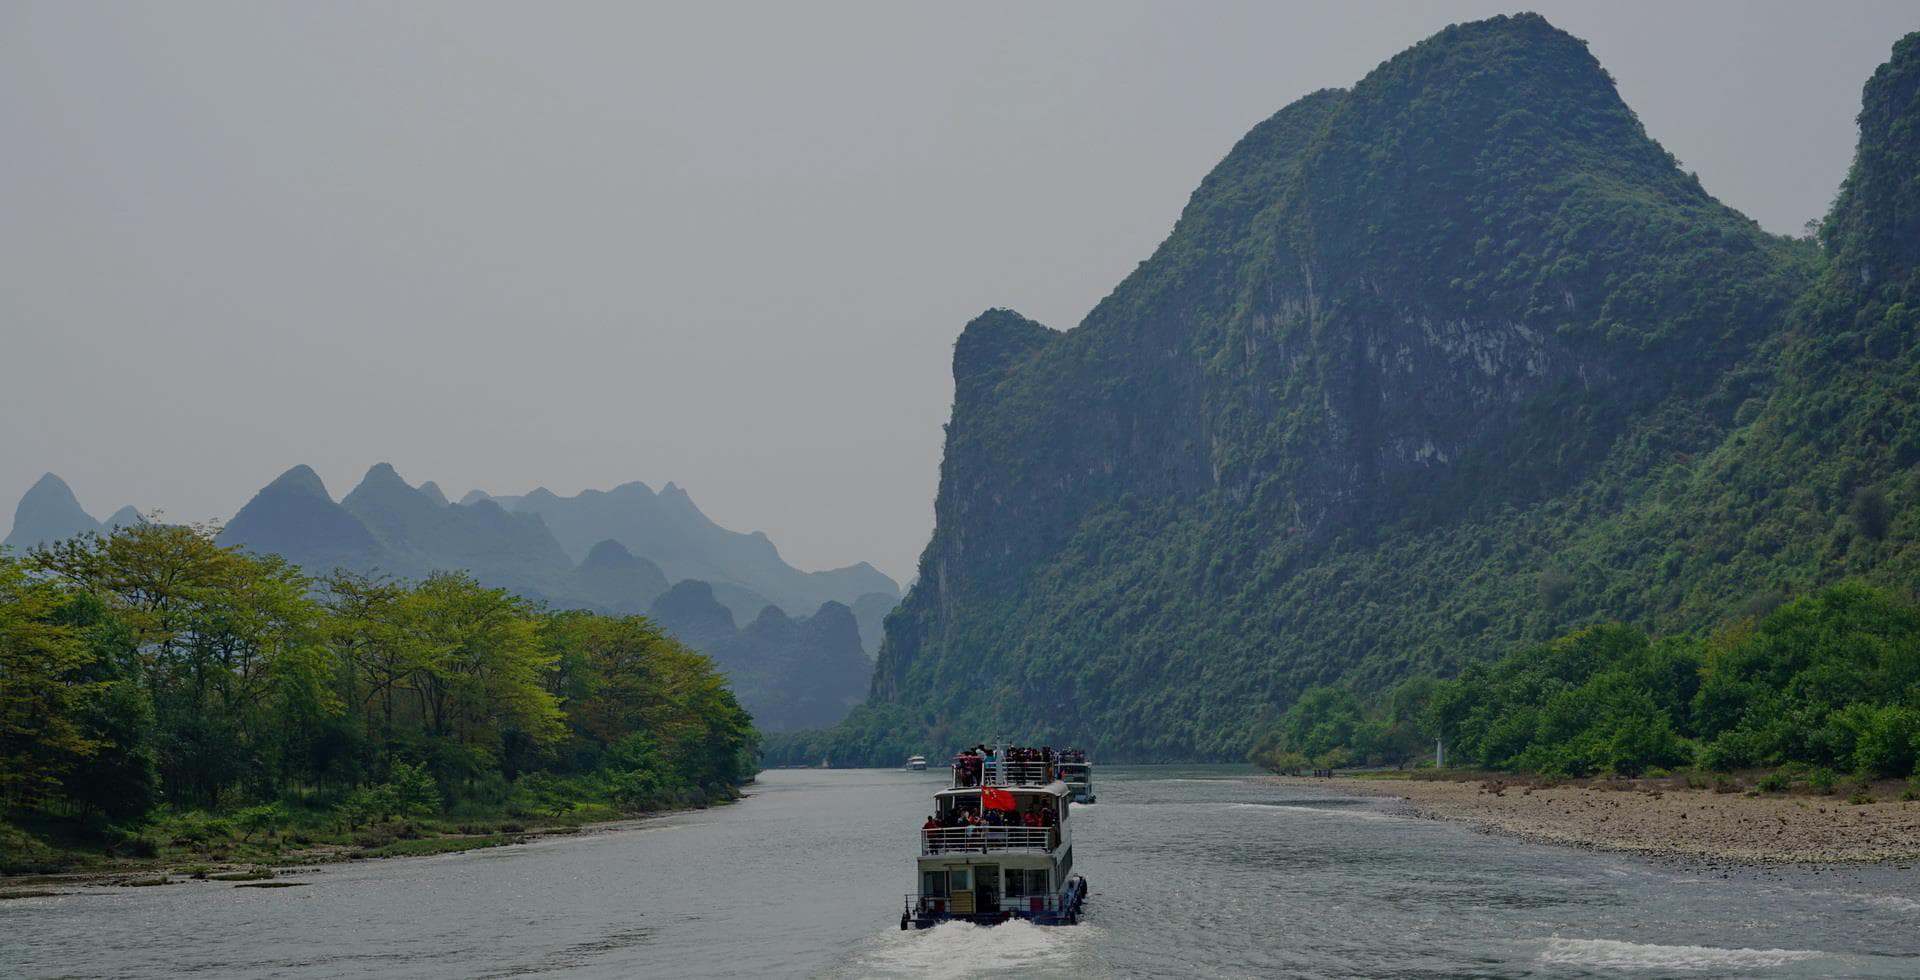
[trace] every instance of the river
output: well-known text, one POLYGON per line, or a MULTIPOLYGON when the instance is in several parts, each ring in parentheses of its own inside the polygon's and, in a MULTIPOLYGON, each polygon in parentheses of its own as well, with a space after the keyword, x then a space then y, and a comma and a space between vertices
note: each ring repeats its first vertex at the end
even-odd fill
POLYGON ((911 887, 914 832, 944 774, 879 771, 769 771, 741 804, 659 818, 634 827, 464 854, 329 866, 286 878, 303 887, 247 890, 208 881, 149 888, 79 887, 68 896, 0 902, 0 975, 38 977, 465 977, 1274 976, 1455 977, 1795 977, 1920 976, 1920 875, 1894 867, 1817 870, 1726 869, 1538 846, 1396 814, 1388 802, 1268 785, 1244 767, 1101 767, 1096 805, 1074 808, 1076 866, 1092 884, 1085 923, 1066 928, 950 924, 920 933, 897 930, 902 895, 911 887))

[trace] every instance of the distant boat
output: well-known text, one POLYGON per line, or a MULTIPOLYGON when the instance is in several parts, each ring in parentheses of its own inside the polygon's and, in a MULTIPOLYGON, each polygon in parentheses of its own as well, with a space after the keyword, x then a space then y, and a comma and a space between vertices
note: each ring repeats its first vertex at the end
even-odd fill
POLYGON ((1089 804, 1096 802, 1093 786, 1092 765, 1086 758, 1084 753, 1077 753, 1072 757, 1078 761, 1063 761, 1056 766, 1058 777, 1066 783, 1074 802, 1089 804))
POLYGON ((924 756, 920 755, 912 755, 907 760, 904 766, 905 769, 911 771, 923 771, 927 769, 927 762, 924 756))

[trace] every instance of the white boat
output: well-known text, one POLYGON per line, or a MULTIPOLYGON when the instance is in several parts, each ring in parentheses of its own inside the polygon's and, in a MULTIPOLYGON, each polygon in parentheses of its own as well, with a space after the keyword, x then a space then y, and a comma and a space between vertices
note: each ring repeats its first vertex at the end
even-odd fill
POLYGON ((907 760, 904 766, 905 769, 911 771, 923 771, 927 769, 927 762, 924 756, 918 755, 912 755, 907 760))
POLYGON ((929 826, 921 828, 915 893, 907 894, 899 928, 926 928, 955 919, 988 926, 1020 918, 1041 925, 1068 925, 1078 922, 1089 888, 1084 877, 1073 872, 1072 794, 1066 783, 1057 777, 1051 762, 992 762, 980 765, 956 762, 952 786, 936 793, 929 826))
POLYGON ((1096 803, 1096 798, 1093 786, 1093 766, 1083 752, 1069 755, 1066 759, 1056 764, 1056 773, 1067 785, 1072 795, 1074 802, 1087 804, 1096 803))

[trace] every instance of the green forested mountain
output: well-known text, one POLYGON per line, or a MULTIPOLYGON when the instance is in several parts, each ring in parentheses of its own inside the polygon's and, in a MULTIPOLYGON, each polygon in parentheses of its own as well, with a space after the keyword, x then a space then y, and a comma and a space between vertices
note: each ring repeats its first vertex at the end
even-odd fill
POLYGON ((1409 673, 1454 671, 1598 621, 1622 621, 1664 634, 1703 632, 1843 577, 1909 586, 1920 529, 1920 375, 1909 294, 1920 233, 1915 92, 1920 40, 1909 36, 1867 86, 1858 160, 1816 242, 1774 237, 1713 198, 1647 135, 1583 43, 1530 14, 1451 27, 1385 63, 1349 90, 1311 94, 1254 128, 1201 183, 1166 242, 1073 330, 1057 333, 1002 309, 969 323, 954 348, 956 393, 936 504, 937 526, 913 590, 889 620, 870 702, 840 729, 797 750, 852 762, 1004 730, 1131 759, 1241 757, 1303 689, 1332 683, 1368 696, 1409 673))

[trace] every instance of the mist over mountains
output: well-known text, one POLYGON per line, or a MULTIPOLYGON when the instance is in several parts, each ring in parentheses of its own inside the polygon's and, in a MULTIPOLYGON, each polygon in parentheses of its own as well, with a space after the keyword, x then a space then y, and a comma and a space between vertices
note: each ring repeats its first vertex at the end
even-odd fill
MULTIPOLYGON (((434 483, 409 484, 391 464, 379 463, 337 502, 311 467, 295 466, 264 487, 223 526, 218 543, 281 556, 316 577, 337 570, 411 580, 441 571, 465 571, 482 583, 561 608, 581 608, 613 615, 647 615, 678 583, 699 609, 662 621, 678 638, 714 658, 738 686, 742 702, 766 728, 831 724, 864 695, 872 662, 861 638, 877 643, 881 621, 900 598, 897 583, 867 564, 811 573, 788 566, 765 534, 733 532, 710 521, 683 490, 670 483, 658 494, 640 482, 563 498, 541 489, 523 496, 494 496, 474 490, 455 503, 434 483)), ((103 523, 86 514, 65 482, 48 473, 20 501, 6 545, 18 551, 142 519, 130 506, 103 523)))
POLYGON ((861 631, 853 611, 843 603, 828 600, 811 616, 794 618, 771 604, 744 625, 737 624, 732 611, 718 600, 710 584, 692 579, 680 581, 653 603, 648 615, 675 636, 712 657, 728 675, 743 703, 765 706, 754 715, 763 731, 820 728, 837 722, 863 698, 874 665, 862 648, 861 631))

